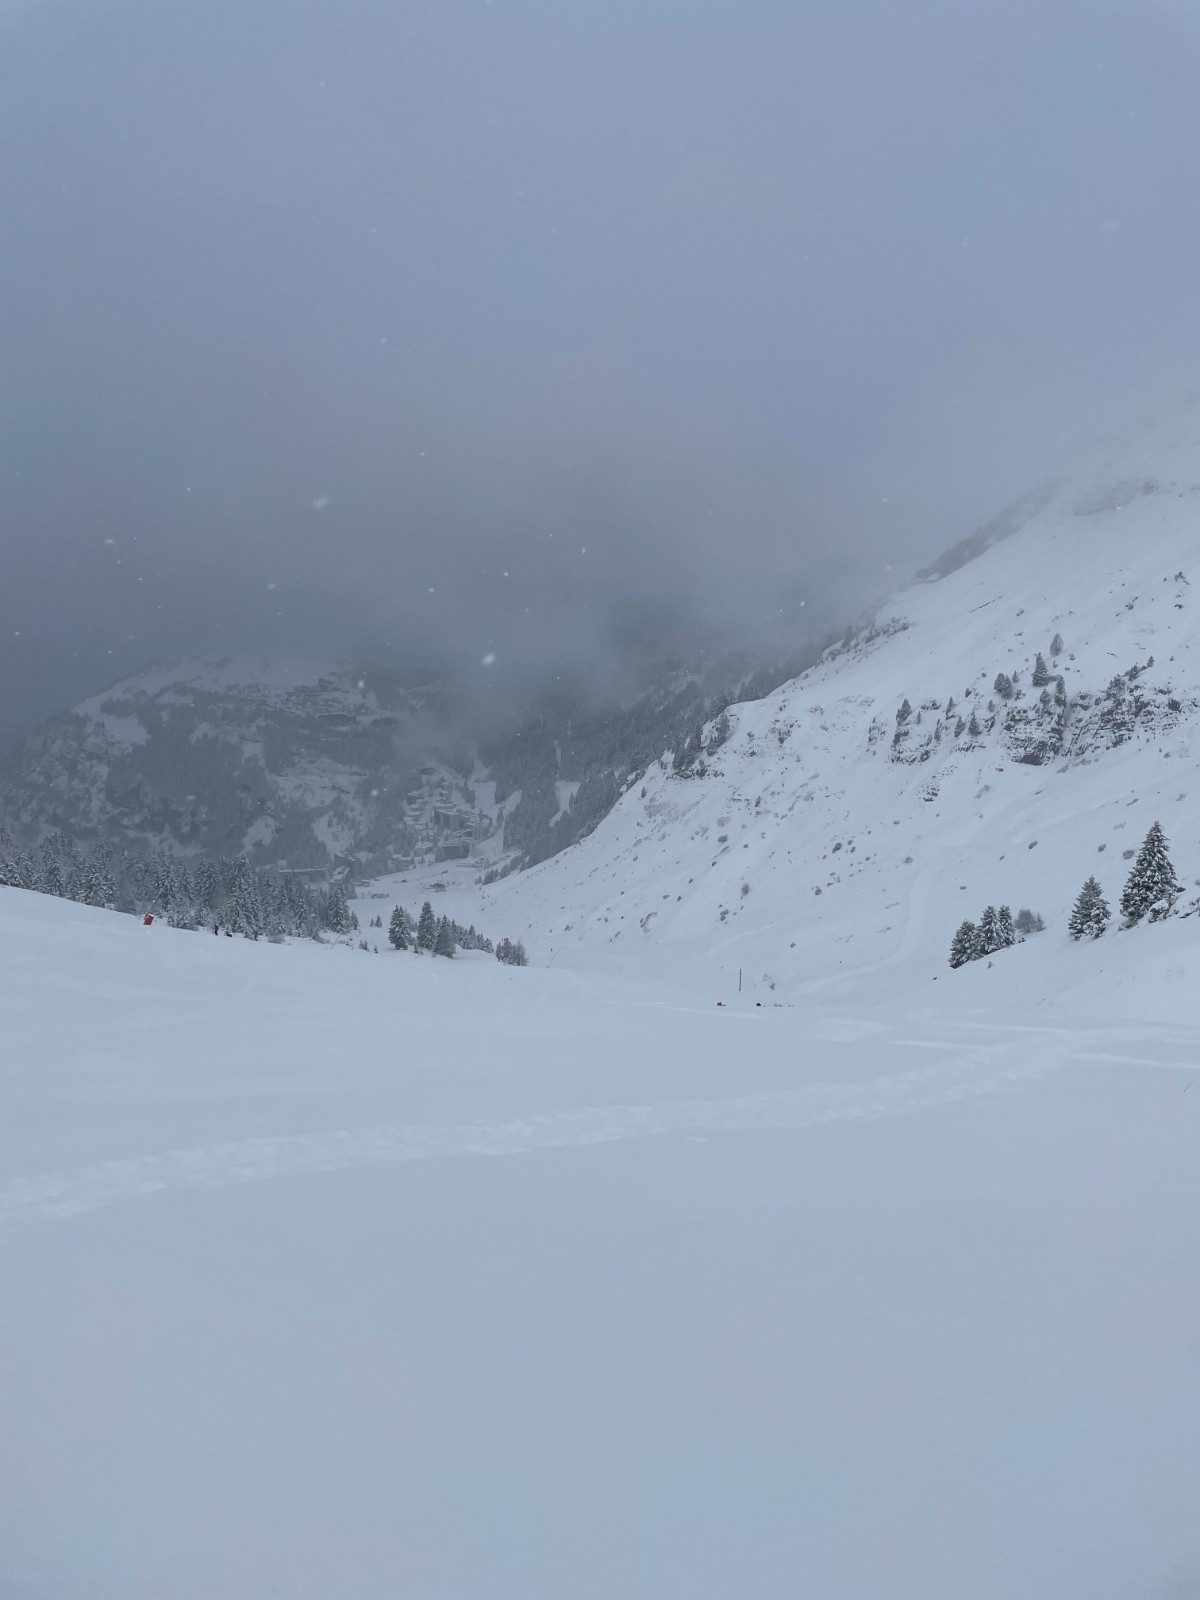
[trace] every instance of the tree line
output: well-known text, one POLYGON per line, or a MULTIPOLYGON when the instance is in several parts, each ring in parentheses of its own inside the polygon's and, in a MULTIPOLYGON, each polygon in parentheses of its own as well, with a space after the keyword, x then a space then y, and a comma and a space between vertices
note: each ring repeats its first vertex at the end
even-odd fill
POLYGON ((319 939, 324 931, 344 936, 359 927, 342 888, 336 884, 320 890, 310 889, 299 876, 253 865, 244 857, 202 857, 189 863, 167 855, 148 857, 126 851, 106 840, 83 845, 62 832, 46 838, 34 849, 19 846, 7 829, 0 828, 0 885, 26 889, 128 914, 153 915, 176 927, 242 935, 253 939, 295 937, 319 939))
MULTIPOLYGON (((415 921, 402 906, 396 904, 391 915, 387 936, 394 949, 452 958, 458 949, 475 950, 494 955, 501 963, 525 967, 528 963, 523 943, 503 938, 496 944, 476 930, 473 924, 466 928, 445 915, 437 917, 427 899, 415 921)), ((382 918, 378 918, 378 925, 382 926, 382 918)))

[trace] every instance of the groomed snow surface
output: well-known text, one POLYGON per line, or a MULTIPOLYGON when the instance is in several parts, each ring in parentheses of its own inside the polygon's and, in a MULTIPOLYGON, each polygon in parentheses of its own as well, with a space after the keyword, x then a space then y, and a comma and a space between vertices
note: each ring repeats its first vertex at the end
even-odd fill
POLYGON ((623 973, 248 942, 180 932, 16 890, 0 890, 2 1074, 0 1241, 0 1594, 7 1600, 638 1600, 901 1600, 1093 1600, 1200 1595, 1200 1080, 1197 922, 1187 919, 1074 947, 1054 929, 956 983, 926 980, 782 1004, 623 973))

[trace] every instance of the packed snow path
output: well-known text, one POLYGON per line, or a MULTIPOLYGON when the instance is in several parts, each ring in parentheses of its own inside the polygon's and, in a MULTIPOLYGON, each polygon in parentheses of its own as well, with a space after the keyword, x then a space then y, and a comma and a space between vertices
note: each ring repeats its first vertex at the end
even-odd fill
MULTIPOLYGON (((828 1083, 731 1099, 593 1107, 490 1123, 338 1129, 324 1133, 253 1138, 100 1163, 74 1170, 15 1179, 0 1187, 0 1232, 54 1218, 61 1218, 165 1190, 219 1187, 305 1173, 331 1172, 358 1165, 466 1155, 500 1156, 672 1134, 702 1136, 731 1131, 801 1129, 836 1121, 903 1115, 969 1097, 1015 1089, 1072 1063, 1099 1061, 1200 1075, 1200 1031, 1179 1029, 1138 1034, 1142 1049, 1164 1044, 1167 1054, 1131 1056, 1090 1047, 1087 1034, 992 1024, 1002 1042, 982 1046, 964 1028, 948 1028, 925 1018, 923 1032, 940 1036, 896 1039, 880 1027, 871 1042, 882 1053, 952 1051, 955 1060, 857 1084, 828 1083)), ((1112 1042, 1111 1028, 1095 1034, 1091 1043, 1112 1042)), ((836 1020, 823 1031, 826 1042, 839 1031, 836 1020)))
MULTIPOLYGON (((499 1122, 449 1126, 382 1127, 257 1138, 104 1163, 74 1171, 14 1180, 0 1189, 0 1230, 36 1219, 64 1217, 158 1190, 215 1187, 295 1174, 332 1171, 364 1163, 395 1162, 470 1154, 497 1156, 677 1133, 708 1134, 735 1130, 800 1129, 832 1121, 903 1114, 977 1094, 991 1093, 1039 1076, 1061 1063, 1063 1049, 1046 1054, 1044 1041, 1023 1036, 1015 1043, 976 1047, 951 1066, 935 1065, 855 1085, 832 1083, 732 1099, 595 1107, 499 1122)), ((965 1047, 952 1039, 895 1040, 881 1033, 874 1042, 885 1049, 952 1050, 965 1047)))
MULTIPOLYGON (((616 978, 212 939, 8 890, 0 894, 4 1055, 0 1125, 0 1594, 26 1600, 261 1600, 623 1597, 909 1597, 933 1600, 1185 1595, 1199 1574, 1200 1206, 1200 1043, 1189 985, 1163 979, 1178 1005, 1146 1023, 1077 988, 1056 1007, 977 1002, 979 987, 776 1009, 616 978)), ((1151 949, 1194 974, 1187 923, 1151 949)))

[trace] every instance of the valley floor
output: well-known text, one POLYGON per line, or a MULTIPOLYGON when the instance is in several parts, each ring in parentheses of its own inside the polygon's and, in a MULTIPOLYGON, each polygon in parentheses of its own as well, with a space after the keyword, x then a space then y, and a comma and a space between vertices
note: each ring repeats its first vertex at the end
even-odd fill
POLYGON ((396 1600, 668 1600, 1063 1600, 1200 1595, 1200 1032, 1190 920, 1085 951, 1034 941, 959 983, 873 985, 786 1005, 627 975, 212 939, 14 890, 0 890, 0 1595, 6 1600, 396 1600))

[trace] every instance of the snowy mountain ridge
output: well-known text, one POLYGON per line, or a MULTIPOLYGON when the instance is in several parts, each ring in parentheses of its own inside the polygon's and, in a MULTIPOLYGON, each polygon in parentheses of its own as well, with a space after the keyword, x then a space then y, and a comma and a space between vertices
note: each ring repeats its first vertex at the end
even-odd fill
POLYGON ((188 660, 149 667, 43 723, 10 752, 0 779, 0 812, 16 830, 34 834, 60 828, 77 837, 108 837, 155 852, 240 854, 306 868, 356 855, 385 864, 420 852, 433 856, 464 839, 473 842, 482 824, 461 768, 435 755, 448 697, 447 686, 435 677, 413 682, 376 667, 363 671, 298 660, 231 658, 220 662, 188 660))
MULTIPOLYGON (((726 727, 707 726, 704 746, 684 769, 665 752, 590 837, 550 862, 481 891, 463 873, 447 894, 454 915, 489 916, 522 933, 534 961, 666 966, 705 973, 722 993, 742 975, 758 992, 782 995, 886 971, 899 981, 979 982, 979 973, 947 973, 946 952, 955 926, 990 903, 1029 907, 1047 917, 1046 940, 1062 937, 1070 905, 1084 879, 1095 871, 1114 904, 1134 851, 1152 820, 1162 820, 1183 883, 1200 878, 1200 789, 1195 789, 1200 676, 1194 579, 1200 546, 1200 422, 1194 414, 1147 440, 1129 458, 1107 461, 1060 485, 1018 527, 895 595, 870 625, 831 648, 816 666, 760 702, 729 708, 726 727)), ((420 873, 381 882, 374 892, 412 898, 430 885, 420 873)))

